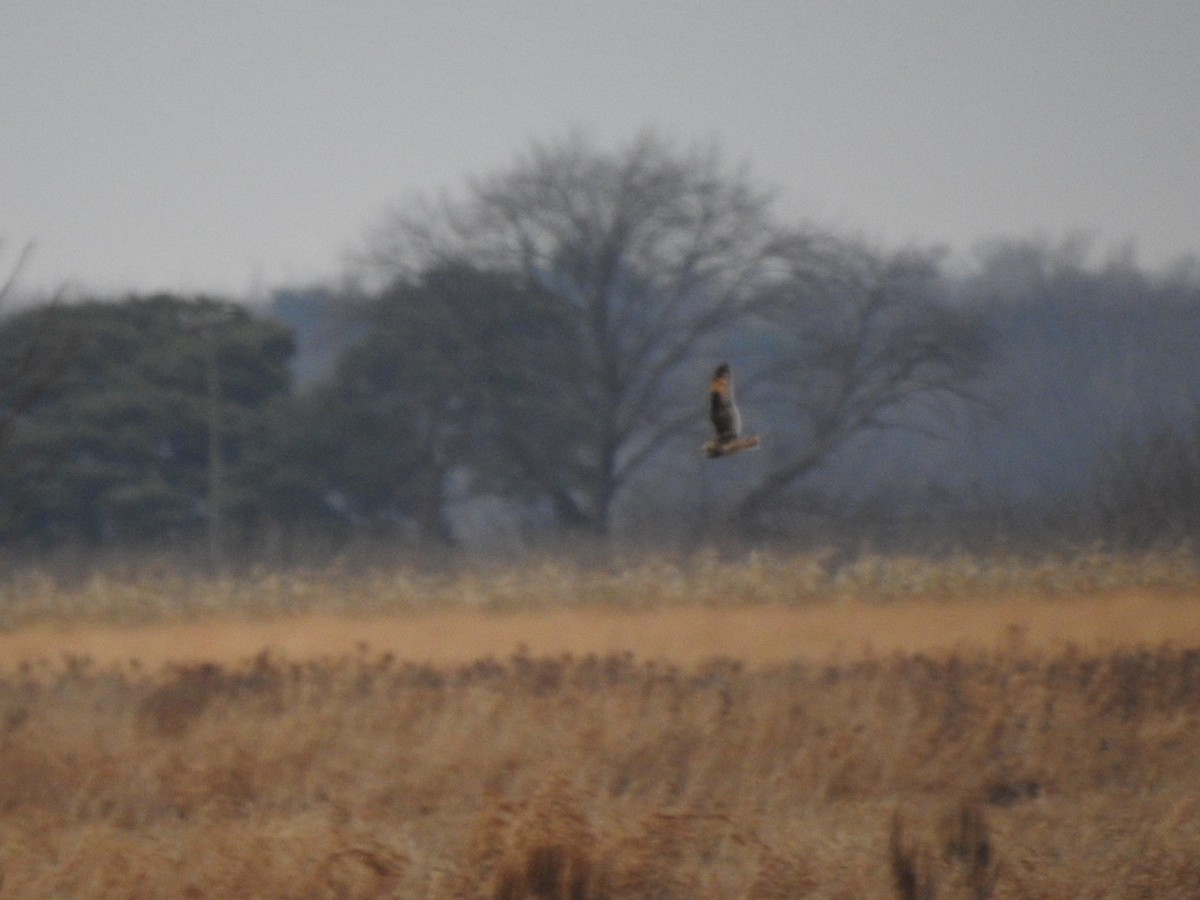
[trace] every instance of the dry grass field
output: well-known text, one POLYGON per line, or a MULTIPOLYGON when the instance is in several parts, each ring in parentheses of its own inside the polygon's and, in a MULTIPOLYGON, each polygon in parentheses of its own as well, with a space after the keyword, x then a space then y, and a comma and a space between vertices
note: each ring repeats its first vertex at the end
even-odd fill
POLYGON ((1182 553, 1123 558, 1092 554, 1046 562, 866 558, 836 571, 817 558, 698 559, 684 565, 647 561, 604 569, 546 563, 510 571, 261 573, 208 581, 145 563, 64 583, 34 571, 11 575, 0 587, 0 897, 159 897, 648 898, 941 897, 1200 897, 1200 579, 1193 558, 1182 553))

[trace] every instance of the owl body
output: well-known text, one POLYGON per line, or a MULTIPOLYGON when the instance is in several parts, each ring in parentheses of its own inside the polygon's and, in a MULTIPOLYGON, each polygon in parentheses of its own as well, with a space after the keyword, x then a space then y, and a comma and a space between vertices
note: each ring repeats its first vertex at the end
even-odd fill
POLYGON ((710 403, 709 416, 715 432, 715 438, 704 445, 703 450, 709 458, 724 456, 742 450, 758 447, 761 440, 756 436, 741 437, 741 418, 734 397, 731 367, 726 363, 722 363, 716 370, 710 385, 710 403))

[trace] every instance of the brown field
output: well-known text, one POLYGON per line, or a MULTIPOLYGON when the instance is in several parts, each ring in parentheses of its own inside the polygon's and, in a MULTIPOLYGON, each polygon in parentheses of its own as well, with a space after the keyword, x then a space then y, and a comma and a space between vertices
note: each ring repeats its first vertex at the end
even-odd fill
POLYGON ((1177 554, 1131 559, 1091 556, 1040 564, 869 560, 835 573, 809 559, 648 563, 600 571, 547 564, 516 572, 422 575, 410 572, 267 574, 205 582, 145 566, 62 584, 32 572, 5 583, 0 648, 0 897, 411 897, 415 898, 1170 897, 1200 896, 1200 579, 1188 557, 1177 554))
POLYGON ((413 662, 452 667, 488 657, 503 658, 518 652, 537 656, 630 654, 689 666, 720 656, 756 666, 799 660, 850 659, 872 654, 1002 648, 1015 640, 1044 651, 1074 645, 1094 649, 1172 643, 1200 647, 1200 597, 1163 596, 1143 589, 1089 597, 978 602, 909 600, 883 606, 862 603, 720 607, 673 606, 653 609, 450 610, 362 616, 309 613, 264 620, 223 616, 196 622, 121 626, 86 624, 33 626, 0 636, 0 668, 11 669, 23 662, 84 658, 105 666, 137 660, 144 667, 207 662, 233 666, 266 651, 275 658, 314 659, 359 652, 364 648, 413 662))

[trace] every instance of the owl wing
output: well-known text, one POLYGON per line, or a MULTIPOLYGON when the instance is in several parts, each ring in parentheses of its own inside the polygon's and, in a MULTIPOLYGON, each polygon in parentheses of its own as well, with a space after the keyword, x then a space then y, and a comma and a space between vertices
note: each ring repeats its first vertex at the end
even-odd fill
POLYGON ((727 386, 714 382, 710 395, 710 419, 715 431, 717 440, 721 443, 726 443, 737 439, 740 431, 739 415, 731 393, 727 386))

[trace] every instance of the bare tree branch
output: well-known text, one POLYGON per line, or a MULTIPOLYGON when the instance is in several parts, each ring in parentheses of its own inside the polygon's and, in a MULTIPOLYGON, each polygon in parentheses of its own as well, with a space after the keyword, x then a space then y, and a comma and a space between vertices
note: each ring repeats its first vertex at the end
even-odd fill
POLYGON ((920 414, 921 410, 978 402, 968 385, 979 374, 987 351, 978 321, 936 302, 926 294, 934 268, 906 253, 892 258, 879 257, 858 245, 796 237, 780 242, 780 259, 785 261, 791 249, 802 251, 758 305, 758 312, 778 333, 787 335, 791 348, 758 374, 759 384, 771 386, 785 401, 795 422, 807 428, 793 449, 777 451, 775 466, 736 503, 732 516, 747 526, 849 443, 871 432, 898 429, 934 436, 938 434, 920 414))
MULTIPOLYGON (((442 204, 435 224, 423 224, 405 236, 387 235, 374 258, 384 261, 398 244, 397 265, 422 254, 426 265, 449 258, 465 259, 475 266, 514 272, 555 297, 574 325, 578 357, 566 361, 569 370, 546 373, 572 386, 574 404, 591 415, 587 463, 580 467, 576 450, 566 447, 554 467, 540 466, 538 480, 558 483, 557 494, 579 497, 594 530, 606 531, 614 501, 643 465, 697 413, 693 394, 680 395, 678 385, 705 341, 742 316, 776 236, 768 215, 770 197, 752 187, 743 172, 727 171, 714 147, 679 151, 651 132, 613 153, 599 151, 580 134, 556 144, 535 144, 511 169, 474 182, 465 202, 442 204)), ((515 456, 528 453, 528 440, 521 439, 508 449, 515 456)))

